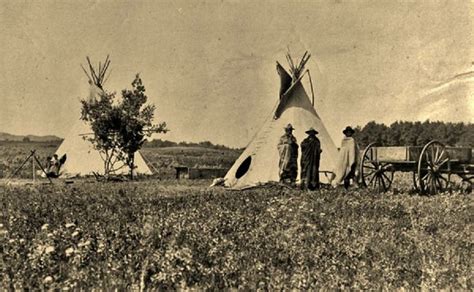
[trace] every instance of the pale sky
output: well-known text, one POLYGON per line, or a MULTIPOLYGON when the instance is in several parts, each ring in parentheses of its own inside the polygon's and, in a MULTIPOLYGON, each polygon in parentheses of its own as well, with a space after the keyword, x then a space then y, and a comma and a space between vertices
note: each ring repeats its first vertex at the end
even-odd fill
POLYGON ((474 42, 473 37, 474 1, 418 1, 414 3, 386 1, 170 1, 0 1, 0 93, 0 133, 50 135, 64 136, 80 116, 79 98, 88 94, 87 80, 80 66, 88 55, 96 64, 110 54, 112 72, 105 89, 118 92, 129 85, 137 71, 141 73, 150 101, 157 106, 156 121, 167 121, 171 132, 159 138, 177 141, 209 141, 232 146, 245 146, 270 113, 278 98, 279 80, 275 68, 275 60, 287 66, 285 55, 289 47, 294 57, 299 57, 307 50, 313 55, 306 67, 311 70, 317 97, 315 106, 337 145, 341 130, 347 125, 362 125, 372 120, 389 124, 397 120, 433 120, 474 122, 474 42))

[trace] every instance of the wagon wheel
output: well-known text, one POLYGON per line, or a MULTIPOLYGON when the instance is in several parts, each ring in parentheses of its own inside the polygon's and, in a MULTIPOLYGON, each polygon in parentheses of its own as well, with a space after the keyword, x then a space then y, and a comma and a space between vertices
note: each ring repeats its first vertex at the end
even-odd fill
POLYGON ((394 172, 392 164, 383 162, 377 160, 374 147, 375 143, 367 145, 362 155, 362 159, 360 165, 360 175, 361 183, 364 187, 368 187, 379 192, 384 192, 388 190, 392 184, 394 172))
POLYGON ((449 173, 443 173, 443 170, 449 169, 450 158, 445 146, 441 143, 437 141, 432 141, 425 145, 421 152, 418 163, 416 184, 421 194, 427 194, 434 195, 447 189, 449 185, 449 181, 450 177, 449 173))

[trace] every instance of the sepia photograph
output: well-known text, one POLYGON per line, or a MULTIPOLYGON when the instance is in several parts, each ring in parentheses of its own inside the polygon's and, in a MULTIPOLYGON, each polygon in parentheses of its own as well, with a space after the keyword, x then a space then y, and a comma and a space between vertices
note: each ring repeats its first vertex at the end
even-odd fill
POLYGON ((474 2, 470 0, 437 0, 415 1, 387 0, 194 0, 82 0, 0 0, 0 291, 204 291, 236 290, 251 291, 385 290, 474 290, 474 194, 474 2))

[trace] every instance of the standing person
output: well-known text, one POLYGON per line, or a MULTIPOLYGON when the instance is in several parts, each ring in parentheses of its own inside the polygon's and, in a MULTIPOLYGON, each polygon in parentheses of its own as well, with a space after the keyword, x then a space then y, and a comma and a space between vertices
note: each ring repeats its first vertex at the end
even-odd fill
POLYGON ((345 189, 348 189, 350 185, 350 180, 353 179, 356 183, 357 179, 357 166, 359 158, 359 149, 357 144, 354 138, 352 137, 355 132, 356 131, 349 126, 348 126, 342 131, 345 136, 342 140, 338 158, 331 183, 334 188, 343 181, 345 189))
POLYGON ((301 184, 301 188, 304 189, 314 190, 319 188, 319 169, 321 153, 322 152, 321 147, 320 140, 315 136, 319 133, 312 127, 306 132, 309 136, 303 140, 301 144, 301 184))
POLYGON ((280 182, 288 183, 294 186, 296 181, 297 173, 298 145, 296 139, 291 132, 294 130, 293 125, 289 124, 285 128, 285 135, 281 136, 278 144, 278 149, 280 157, 279 166, 280 182))

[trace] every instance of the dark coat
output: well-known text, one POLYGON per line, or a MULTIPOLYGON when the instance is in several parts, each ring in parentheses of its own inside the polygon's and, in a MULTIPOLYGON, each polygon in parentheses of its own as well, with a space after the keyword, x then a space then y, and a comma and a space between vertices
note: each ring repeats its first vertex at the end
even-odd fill
POLYGON ((295 181, 297 176, 297 167, 298 149, 298 145, 295 137, 292 134, 288 135, 286 134, 280 137, 278 147, 280 158, 279 164, 280 174, 280 179, 290 179, 291 181, 295 181))
POLYGON ((303 185, 311 189, 319 187, 319 169, 321 153, 322 152, 321 147, 320 140, 314 135, 310 135, 302 141, 301 145, 301 149, 302 155, 300 163, 301 167, 301 181, 303 185))

